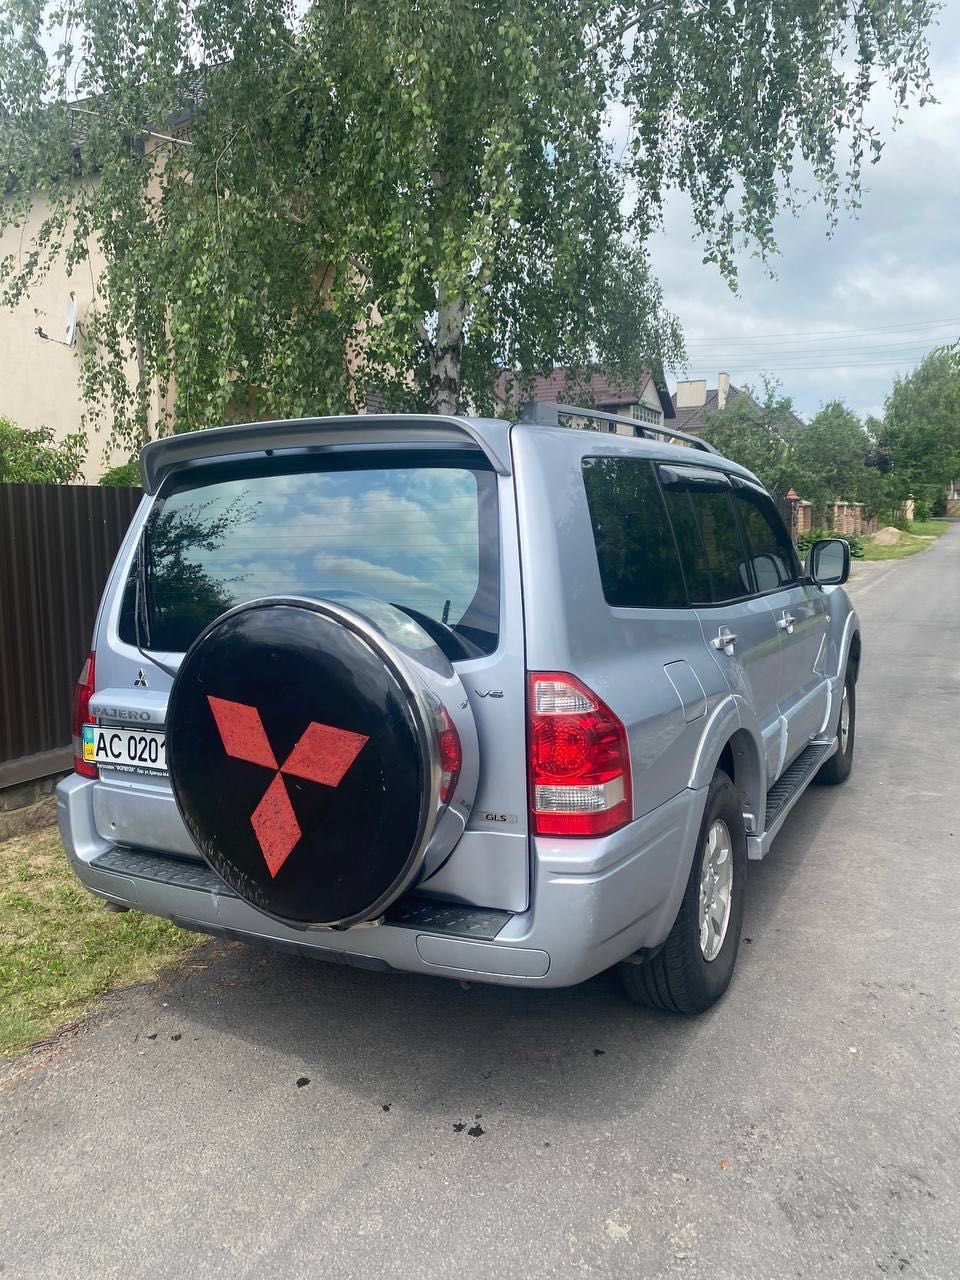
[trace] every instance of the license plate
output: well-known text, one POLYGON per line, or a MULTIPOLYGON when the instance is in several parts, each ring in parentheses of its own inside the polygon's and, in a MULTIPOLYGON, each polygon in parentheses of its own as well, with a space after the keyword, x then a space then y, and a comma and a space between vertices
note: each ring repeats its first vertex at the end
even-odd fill
POLYGON ((89 763, 129 772, 167 773, 164 731, 146 730, 135 731, 96 725, 86 725, 83 729, 83 760, 89 763))

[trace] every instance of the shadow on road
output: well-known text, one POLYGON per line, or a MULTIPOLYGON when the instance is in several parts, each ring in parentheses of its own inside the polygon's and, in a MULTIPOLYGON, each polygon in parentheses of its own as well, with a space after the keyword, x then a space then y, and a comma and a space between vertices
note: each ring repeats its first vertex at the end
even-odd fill
POLYGON ((842 798, 842 788, 811 786, 788 816, 781 834, 777 837, 769 854, 762 862, 750 864, 748 894, 743 935, 759 940, 780 928, 789 917, 787 899, 797 877, 803 873, 806 860, 811 848, 831 842, 831 832, 836 826, 835 809, 842 798))
MULTIPOLYGON (((467 990, 454 981, 417 975, 370 973, 240 944, 216 944, 205 952, 209 965, 175 983, 168 996, 199 1031, 249 1042, 295 1066, 297 1072, 354 1092, 358 1097, 427 1112, 467 1096, 478 1111, 495 1105, 517 1114, 594 1117, 643 1110, 683 1060, 700 1058, 694 1047, 750 1013, 751 974, 763 963, 759 946, 743 946, 738 978, 724 1002, 700 1019, 687 1019, 651 1013, 628 1003, 613 973, 565 990, 532 990, 474 984, 467 990)), ((793 838, 783 836, 774 855, 752 868, 746 932, 757 944, 783 924, 783 902, 811 844, 828 829, 834 793, 821 790, 802 801, 793 838)))
POLYGON ((199 1032, 248 1041, 297 1066, 289 1069, 355 1093, 358 1098, 425 1112, 468 1099, 478 1112, 496 1106, 517 1114, 564 1117, 613 1116, 622 1111, 636 1112, 643 1099, 650 1099, 697 1039, 709 1035, 713 1017, 723 1017, 722 1008, 700 1020, 661 1017, 630 1005, 609 973, 567 990, 528 990, 478 985, 466 989, 447 979, 359 971, 248 946, 217 944, 208 951, 209 966, 177 983, 164 995, 199 1032))

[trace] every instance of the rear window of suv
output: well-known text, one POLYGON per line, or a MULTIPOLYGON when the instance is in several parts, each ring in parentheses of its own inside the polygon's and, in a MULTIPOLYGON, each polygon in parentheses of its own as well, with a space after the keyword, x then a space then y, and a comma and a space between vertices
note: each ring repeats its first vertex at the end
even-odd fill
MULTIPOLYGON (((146 528, 147 628, 152 649, 182 653, 209 622, 234 605, 269 595, 290 595, 333 599, 361 610, 363 597, 394 604, 433 623, 450 627, 480 653, 491 653, 497 645, 499 602, 499 536, 496 477, 483 461, 458 455, 365 454, 362 463, 355 453, 307 459, 211 465, 170 478, 153 507, 146 528)), ((125 596, 120 632, 122 640, 136 644, 134 568, 125 596)))

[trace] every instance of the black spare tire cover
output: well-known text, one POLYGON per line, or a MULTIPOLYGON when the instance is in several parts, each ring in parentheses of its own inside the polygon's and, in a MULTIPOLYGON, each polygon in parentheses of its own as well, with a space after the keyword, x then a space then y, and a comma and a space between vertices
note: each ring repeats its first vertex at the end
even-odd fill
POLYGON ((371 628, 367 633, 311 601, 270 599, 239 606, 214 621, 185 654, 170 694, 167 717, 169 771, 178 808, 195 843, 217 874, 243 898, 268 915, 295 926, 344 925, 375 917, 417 873, 431 804, 429 739, 416 695, 371 628))

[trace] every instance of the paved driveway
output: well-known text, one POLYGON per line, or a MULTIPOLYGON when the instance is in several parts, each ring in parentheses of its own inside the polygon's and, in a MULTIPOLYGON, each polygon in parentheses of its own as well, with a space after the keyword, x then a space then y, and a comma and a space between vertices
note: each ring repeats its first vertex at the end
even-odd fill
POLYGON ((928 552, 861 579, 854 588, 865 636, 857 766, 849 786, 805 796, 768 860, 754 867, 739 975, 722 1005, 696 1022, 636 1012, 607 977, 566 992, 529 993, 338 969, 245 949, 211 944, 195 967, 153 989, 124 993, 54 1054, 21 1061, 0 1093, 0 1257, 5 1277, 515 1277, 595 1274, 628 1277, 956 1277, 960 1272, 960 991, 957 956, 960 844, 960 527, 928 552))

